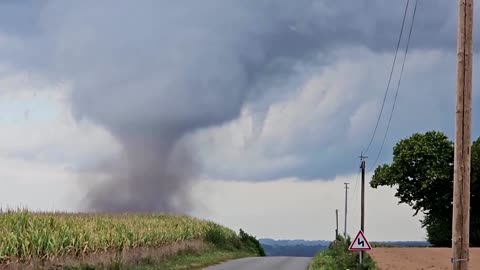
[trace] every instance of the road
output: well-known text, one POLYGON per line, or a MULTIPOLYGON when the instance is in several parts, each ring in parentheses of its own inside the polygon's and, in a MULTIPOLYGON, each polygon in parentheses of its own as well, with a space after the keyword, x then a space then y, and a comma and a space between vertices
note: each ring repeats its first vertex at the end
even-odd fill
POLYGON ((257 257, 253 258, 246 258, 235 260, 219 265, 206 268, 205 270, 306 270, 310 262, 311 258, 305 257, 257 257))

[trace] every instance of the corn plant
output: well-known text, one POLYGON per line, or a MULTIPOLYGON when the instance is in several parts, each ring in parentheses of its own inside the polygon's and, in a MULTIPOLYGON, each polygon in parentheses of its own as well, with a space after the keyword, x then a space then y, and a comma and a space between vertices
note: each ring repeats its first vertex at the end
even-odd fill
MULTIPOLYGON (((189 217, 158 214, 80 214, 58 213, 35 213, 21 210, 0 212, 0 263, 29 261, 33 259, 40 260, 49 260, 64 256, 80 256, 94 253, 123 250, 129 248, 147 247, 152 248, 164 246, 175 242, 205 238, 208 232, 214 228, 218 230, 218 226, 214 223, 189 217)), ((236 237, 236 233, 224 227, 220 227, 224 234, 231 237, 236 237)))

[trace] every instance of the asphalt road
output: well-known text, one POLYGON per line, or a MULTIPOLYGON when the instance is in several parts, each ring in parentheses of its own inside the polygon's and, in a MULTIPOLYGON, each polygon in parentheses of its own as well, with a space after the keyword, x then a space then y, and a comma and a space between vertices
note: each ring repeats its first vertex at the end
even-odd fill
POLYGON ((246 258, 235 260, 219 265, 206 268, 205 270, 306 270, 310 262, 311 258, 305 257, 257 257, 253 258, 246 258))

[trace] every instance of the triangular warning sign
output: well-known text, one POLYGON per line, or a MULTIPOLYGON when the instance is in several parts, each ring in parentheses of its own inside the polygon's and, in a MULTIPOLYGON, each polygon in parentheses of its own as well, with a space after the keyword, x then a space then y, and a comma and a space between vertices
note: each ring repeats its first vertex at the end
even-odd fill
POLYGON ((362 251, 371 250, 372 248, 371 246, 365 237, 362 231, 360 230, 352 242, 349 248, 350 251, 362 251))

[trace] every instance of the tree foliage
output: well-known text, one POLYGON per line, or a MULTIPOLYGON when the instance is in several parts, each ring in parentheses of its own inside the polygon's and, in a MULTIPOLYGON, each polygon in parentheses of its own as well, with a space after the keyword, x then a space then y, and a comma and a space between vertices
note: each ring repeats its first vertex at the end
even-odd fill
POLYGON ((242 242, 252 249, 257 255, 262 256, 266 256, 266 254, 263 248, 257 238, 253 236, 248 234, 244 231, 241 228, 239 234, 239 235, 242 242))
MULTIPOLYGON (((451 246, 452 207, 453 195, 453 175, 454 145, 445 134, 435 131, 431 131, 423 134, 417 133, 406 139, 399 141, 393 149, 393 162, 389 165, 385 164, 376 168, 374 175, 370 184, 374 188, 382 186, 396 187, 397 191, 395 195, 399 199, 399 203, 405 203, 412 207, 416 215, 421 211, 425 217, 422 221, 422 225, 426 228, 428 240, 435 246, 451 246)), ((480 139, 472 144, 472 165, 471 198, 472 202, 471 221, 471 240, 473 245, 480 245, 480 214, 476 210, 480 202, 480 184, 477 180, 480 173, 480 139)))

